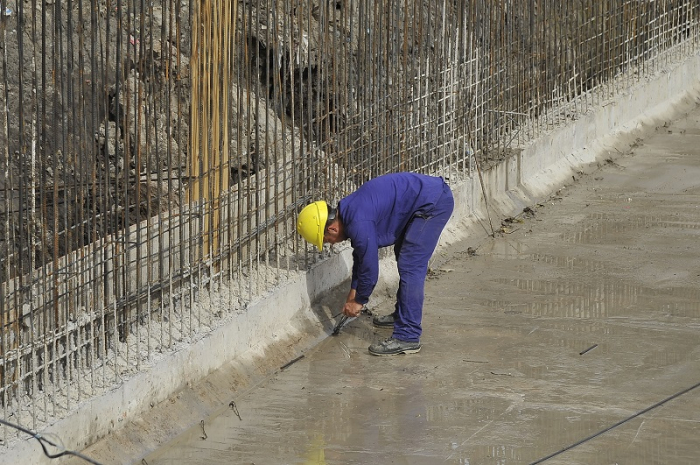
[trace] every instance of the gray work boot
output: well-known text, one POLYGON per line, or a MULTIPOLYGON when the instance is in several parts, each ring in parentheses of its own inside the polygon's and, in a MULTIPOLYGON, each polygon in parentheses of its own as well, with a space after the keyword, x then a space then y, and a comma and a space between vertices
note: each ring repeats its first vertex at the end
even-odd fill
POLYGON ((388 315, 378 315, 374 316, 373 321, 373 325, 380 327, 393 327, 395 320, 393 313, 388 315))
POLYGON ((371 354, 379 356, 387 355, 408 354, 418 353, 421 348, 420 342, 411 342, 399 340, 392 337, 382 341, 371 345, 368 349, 371 354))

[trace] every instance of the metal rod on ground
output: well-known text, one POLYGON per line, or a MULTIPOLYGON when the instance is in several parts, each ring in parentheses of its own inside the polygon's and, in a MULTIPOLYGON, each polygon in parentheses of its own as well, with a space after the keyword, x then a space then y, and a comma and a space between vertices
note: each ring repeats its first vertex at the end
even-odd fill
POLYGON ((593 344, 593 345, 580 352, 579 355, 583 355, 592 350, 598 346, 598 344, 593 344))
POLYGON ((304 356, 303 354, 295 358, 281 367, 280 366, 280 370, 284 370, 298 361, 304 358, 304 356))

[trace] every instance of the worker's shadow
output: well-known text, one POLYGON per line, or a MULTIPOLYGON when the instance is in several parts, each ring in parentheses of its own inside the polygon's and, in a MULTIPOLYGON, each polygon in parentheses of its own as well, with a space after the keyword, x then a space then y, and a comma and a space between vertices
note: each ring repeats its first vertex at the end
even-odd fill
POLYGON ((312 311, 319 323, 322 327, 322 331, 329 336, 351 335, 357 338, 371 343, 377 339, 376 329, 372 324, 372 311, 366 308, 361 313, 357 318, 344 318, 342 312, 342 308, 345 301, 350 284, 349 279, 342 283, 342 284, 322 293, 312 302, 311 307, 312 311))
POLYGON ((313 277, 309 277, 307 284, 309 297, 311 300, 311 309, 318 321, 322 325, 324 332, 330 334, 343 315, 341 311, 346 298, 349 287, 349 280, 347 280, 340 285, 328 290, 322 292, 313 297, 315 293, 313 288, 316 283, 313 281, 313 277))
MULTIPOLYGON (((313 313, 326 334, 332 335, 343 318, 342 309, 350 289, 350 278, 346 279, 340 284, 333 287, 328 283, 331 270, 336 277, 339 272, 350 275, 352 264, 352 259, 349 260, 331 256, 329 261, 311 269, 307 273, 307 278, 306 282, 307 292, 313 313), (340 271, 338 267, 344 267, 340 271)), ((371 303, 358 317, 345 322, 338 332, 343 334, 349 333, 363 340, 372 342, 377 340, 377 331, 372 322, 373 308, 371 303)), ((380 255, 393 253, 391 249, 381 250, 380 255)), ((389 313, 380 311, 379 313, 389 313)))

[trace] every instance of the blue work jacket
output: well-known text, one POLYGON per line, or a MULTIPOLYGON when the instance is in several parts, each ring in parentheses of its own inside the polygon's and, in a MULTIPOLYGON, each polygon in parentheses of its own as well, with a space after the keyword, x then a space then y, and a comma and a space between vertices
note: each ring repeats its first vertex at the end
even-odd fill
POLYGON ((356 302, 366 304, 377 282, 379 273, 379 263, 378 254, 379 248, 394 245, 403 234, 410 220, 415 216, 429 215, 436 203, 443 193, 445 184, 442 178, 413 173, 392 173, 375 178, 366 182, 357 190, 340 201, 337 206, 346 236, 350 239, 353 250, 352 288, 356 290, 356 302))

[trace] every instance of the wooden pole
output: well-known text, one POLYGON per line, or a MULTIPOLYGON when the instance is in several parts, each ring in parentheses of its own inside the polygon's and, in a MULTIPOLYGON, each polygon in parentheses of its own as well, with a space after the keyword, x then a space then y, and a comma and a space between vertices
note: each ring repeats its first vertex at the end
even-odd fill
POLYGON ((221 223, 222 192, 228 189, 230 170, 229 110, 231 101, 231 71, 233 61, 237 0, 205 0, 201 2, 194 2, 192 37, 191 76, 190 155, 189 164, 190 176, 189 203, 201 206, 203 215, 202 230, 202 257, 212 258, 218 255, 221 223))

